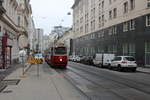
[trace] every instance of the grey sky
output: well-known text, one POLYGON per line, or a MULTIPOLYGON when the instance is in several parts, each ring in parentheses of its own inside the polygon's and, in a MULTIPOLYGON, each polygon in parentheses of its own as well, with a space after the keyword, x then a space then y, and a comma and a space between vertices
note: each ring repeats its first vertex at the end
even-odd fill
POLYGON ((73 4, 74 0, 31 0, 32 9, 33 13, 33 17, 35 22, 36 28, 43 28, 45 34, 49 34, 51 31, 53 27, 53 26, 60 25, 67 26, 71 26, 72 24, 72 15, 68 16, 67 13, 72 11, 71 8, 71 7, 73 4))

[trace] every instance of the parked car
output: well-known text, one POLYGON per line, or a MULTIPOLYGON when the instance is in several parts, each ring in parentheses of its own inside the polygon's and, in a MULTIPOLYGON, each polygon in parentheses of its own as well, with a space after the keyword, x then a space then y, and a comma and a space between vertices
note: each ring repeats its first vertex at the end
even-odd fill
POLYGON ((73 57, 72 55, 70 56, 69 57, 69 61, 72 61, 73 57))
POLYGON ((105 54, 99 53, 101 54, 95 54, 95 56, 93 58, 93 64, 99 67, 108 67, 110 64, 112 59, 113 60, 115 56, 115 54, 109 54, 103 53, 105 54))
POLYGON ((86 58, 86 56, 81 56, 80 59, 80 63, 84 63, 86 58))
POLYGON ((93 65, 93 57, 89 56, 84 56, 84 59, 82 59, 82 63, 89 65, 93 65))
POLYGON ((73 56, 69 56, 69 60, 72 61, 76 62, 80 62, 80 56, 76 55, 71 55, 73 56))
POLYGON ((111 62, 110 66, 109 67, 110 69, 115 68, 116 68, 120 71, 121 71, 126 68, 132 70, 132 71, 136 71, 137 65, 134 57, 130 56, 116 56, 111 62))

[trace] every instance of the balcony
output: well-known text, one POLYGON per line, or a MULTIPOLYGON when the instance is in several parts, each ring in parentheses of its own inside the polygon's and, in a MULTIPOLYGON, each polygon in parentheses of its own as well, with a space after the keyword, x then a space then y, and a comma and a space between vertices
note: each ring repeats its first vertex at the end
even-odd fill
POLYGON ((3 0, 0 0, 0 15, 4 14, 6 11, 3 6, 3 4, 2 6, 3 0))

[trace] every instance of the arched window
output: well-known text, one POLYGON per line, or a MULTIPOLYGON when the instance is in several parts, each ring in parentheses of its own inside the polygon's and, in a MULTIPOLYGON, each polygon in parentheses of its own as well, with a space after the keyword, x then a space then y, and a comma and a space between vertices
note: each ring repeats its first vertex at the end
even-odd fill
POLYGON ((18 26, 20 26, 20 16, 18 16, 18 26))

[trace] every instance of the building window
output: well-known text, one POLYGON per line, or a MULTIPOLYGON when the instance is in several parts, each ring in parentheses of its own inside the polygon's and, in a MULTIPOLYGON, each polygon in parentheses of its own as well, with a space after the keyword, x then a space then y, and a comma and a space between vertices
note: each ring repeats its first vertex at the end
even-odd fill
POLYGON ((85 25, 85 33, 89 32, 88 31, 88 27, 89 27, 88 23, 86 24, 85 25))
POLYGON ((117 52, 117 46, 115 45, 114 44, 112 48, 113 50, 113 54, 116 54, 117 52))
POLYGON ((95 34, 91 34, 91 39, 95 39, 95 34))
POLYGON ((116 18, 117 16, 117 8, 114 8, 113 11, 113 18, 116 18))
POLYGON ((135 44, 131 43, 129 45, 129 56, 135 56, 135 44))
POLYGON ((20 26, 20 16, 18 16, 18 26, 20 26))
POLYGON ((150 8, 150 0, 147 0, 147 7, 150 8))
POLYGON ((2 30, 0 25, 0 27, 0 33, 2 30))
POLYGON ((126 44, 123 44, 123 53, 124 57, 126 55, 128 55, 128 44, 124 43, 126 44))
POLYGON ((128 11, 128 2, 125 2, 124 5, 124 13, 127 13, 128 11))
POLYGON ((113 33, 114 35, 117 34, 117 26, 114 26, 113 29, 113 33))
POLYGON ((146 41, 145 44, 145 63, 146 65, 150 65, 150 41, 146 41))
POLYGON ((109 4, 112 4, 112 0, 109 0, 109 4))
POLYGON ((104 26, 104 15, 102 15, 102 26, 104 26))
POLYGON ((109 20, 113 19, 112 18, 112 11, 109 11, 109 20))
POLYGON ((83 27, 81 25, 80 29, 80 33, 83 33, 83 27))
POLYGON ((93 20, 93 30, 95 30, 95 20, 93 20))
POLYGON ((130 0, 130 5, 131 5, 130 9, 133 10, 135 7, 135 0, 130 0))
POLYGON ((108 33, 108 35, 112 35, 113 33, 113 28, 109 28, 108 33))
POLYGON ((102 9, 104 9, 104 1, 102 1, 102 9))
POLYGON ((128 30, 128 22, 124 22, 123 25, 123 32, 129 31, 128 30))
POLYGON ((150 14, 146 16, 146 26, 150 26, 150 14))
POLYGON ((99 17, 99 29, 101 26, 101 17, 99 17))
POLYGON ((130 20, 130 30, 135 30, 135 20, 130 20))

